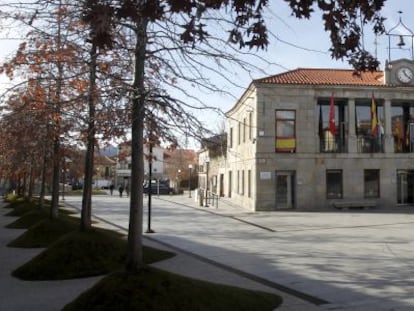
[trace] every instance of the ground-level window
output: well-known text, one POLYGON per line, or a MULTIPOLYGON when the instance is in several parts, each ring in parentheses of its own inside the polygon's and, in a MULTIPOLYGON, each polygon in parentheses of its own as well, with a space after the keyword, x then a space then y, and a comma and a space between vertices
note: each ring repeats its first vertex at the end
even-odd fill
POLYGON ((327 170, 326 173, 326 180, 327 198, 330 199, 339 199, 343 197, 342 176, 342 170, 327 170))
POLYGON ((375 169, 367 169, 369 170, 364 170, 364 196, 367 198, 376 198, 380 197, 380 171, 375 169))
POLYGON ((276 132, 275 145, 275 152, 296 152, 296 135, 295 130, 296 116, 296 112, 293 110, 276 110, 275 121, 276 132))
POLYGON ((240 194, 240 172, 241 171, 237 170, 237 194, 240 194))
POLYGON ((400 204, 413 204, 414 202, 414 170, 397 170, 397 203, 400 204))
POLYGON ((245 183, 245 172, 243 169, 241 172, 241 194, 244 195, 245 183))
POLYGON ((232 194, 232 171, 229 171, 228 174, 228 197, 231 198, 232 194))
POLYGON ((251 170, 248 170, 247 180, 248 186, 248 190, 247 194, 250 199, 251 195, 251 170))

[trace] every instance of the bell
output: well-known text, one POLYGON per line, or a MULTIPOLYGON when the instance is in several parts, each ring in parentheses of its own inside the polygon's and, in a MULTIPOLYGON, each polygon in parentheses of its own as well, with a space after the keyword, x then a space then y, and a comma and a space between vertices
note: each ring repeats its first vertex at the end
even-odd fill
POLYGON ((401 34, 399 37, 399 41, 397 45, 400 49, 401 48, 404 46, 405 46, 405 41, 404 43, 403 37, 401 34))

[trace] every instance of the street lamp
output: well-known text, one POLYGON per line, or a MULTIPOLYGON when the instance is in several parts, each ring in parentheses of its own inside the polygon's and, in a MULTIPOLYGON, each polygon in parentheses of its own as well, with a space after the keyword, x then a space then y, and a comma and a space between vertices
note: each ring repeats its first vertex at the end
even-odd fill
POLYGON ((191 198, 191 184, 192 170, 192 166, 193 168, 192 164, 190 164, 188 165, 189 171, 189 179, 188 183, 189 187, 189 198, 191 198))
POLYGON ((63 160, 62 177, 63 180, 62 185, 62 199, 64 202, 65 198, 65 185, 67 176, 66 174, 68 170, 67 167, 67 163, 71 163, 73 161, 67 158, 65 156, 63 160))
POLYGON ((152 173, 153 149, 153 145, 151 141, 149 144, 149 158, 148 162, 149 174, 148 195, 148 225, 146 233, 154 233, 156 232, 151 229, 151 205, 152 199, 151 201, 152 195, 152 173))
POLYGON ((181 169, 178 169, 177 180, 177 191, 179 195, 180 193, 180 185, 181 173, 181 169))
POLYGON ((205 158, 206 172, 206 181, 205 198, 205 207, 208 207, 208 198, 209 182, 209 161, 210 161, 209 157, 207 157, 205 158))

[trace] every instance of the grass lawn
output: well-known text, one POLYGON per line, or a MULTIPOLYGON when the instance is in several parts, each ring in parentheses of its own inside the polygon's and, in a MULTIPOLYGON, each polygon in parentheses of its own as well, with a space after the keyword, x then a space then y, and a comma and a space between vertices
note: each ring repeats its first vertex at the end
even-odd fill
POLYGON ((194 310, 201 311, 224 311, 233 310, 260 311, 273 310, 281 304, 282 300, 278 295, 254 291, 196 280, 159 270, 154 268, 147 267, 137 274, 128 274, 124 272, 118 272, 108 275, 89 290, 82 294, 71 303, 64 307, 63 311, 92 311, 96 310, 103 311, 144 310, 165 311, 190 311, 194 310))
MULTIPOLYGON (((100 229, 96 229, 86 232, 81 232, 77 230, 64 235, 42 252, 31 260, 13 271, 12 275, 18 278, 26 280, 57 280, 79 278, 102 275, 121 269, 124 265, 126 254, 126 240, 121 237, 121 235, 112 231, 100 229)), ((146 263, 150 263, 172 257, 172 253, 145 247, 144 250, 144 259, 146 263)))
POLYGON ((31 248, 41 248, 46 247, 57 240, 64 235, 70 232, 78 230, 80 226, 78 219, 72 219, 68 217, 61 216, 57 219, 50 219, 49 217, 39 218, 37 222, 33 220, 38 217, 35 215, 30 222, 29 217, 32 213, 31 211, 15 222, 18 224, 22 224, 22 218, 25 224, 32 223, 28 230, 14 240, 6 245, 10 247, 31 248))
POLYGON ((23 200, 16 200, 5 207, 5 208, 10 209, 11 209, 9 213, 6 214, 6 216, 12 216, 19 217, 23 215, 28 212, 38 209, 39 209, 38 205, 34 202, 27 201, 23 200))
POLYGON ((192 310, 202 311, 239 310, 253 311, 258 310, 273 310, 283 302, 277 295, 210 283, 181 276, 147 266, 151 263, 173 257, 172 253, 147 247, 143 251, 146 267, 137 274, 128 274, 123 271, 126 255, 126 241, 124 236, 113 231, 96 228, 87 232, 79 232, 79 219, 70 217, 64 212, 59 214, 59 218, 55 220, 49 219, 49 208, 39 210, 34 203, 21 202, 13 207, 11 214, 21 217, 8 226, 19 228, 29 228, 26 232, 8 245, 19 247, 47 247, 44 251, 11 273, 14 277, 26 280, 58 280, 80 278, 108 274, 103 279, 64 308, 64 310, 89 311, 98 310, 102 311, 149 310, 159 311, 192 310))
POLYGON ((31 208, 33 209, 27 211, 14 221, 6 226, 6 228, 13 229, 27 229, 40 221, 48 218, 48 211, 42 209, 42 210, 37 208, 35 209, 31 208))

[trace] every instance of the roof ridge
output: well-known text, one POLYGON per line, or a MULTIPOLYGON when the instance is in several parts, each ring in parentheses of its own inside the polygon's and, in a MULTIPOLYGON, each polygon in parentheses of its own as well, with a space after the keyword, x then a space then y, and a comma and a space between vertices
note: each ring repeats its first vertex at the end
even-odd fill
POLYGON ((377 85, 375 86, 383 85, 383 80, 384 72, 379 70, 370 72, 362 72, 359 76, 355 75, 353 69, 347 69, 343 68, 339 69, 331 68, 296 68, 296 69, 258 79, 253 80, 253 83, 285 84, 332 85, 377 85))

